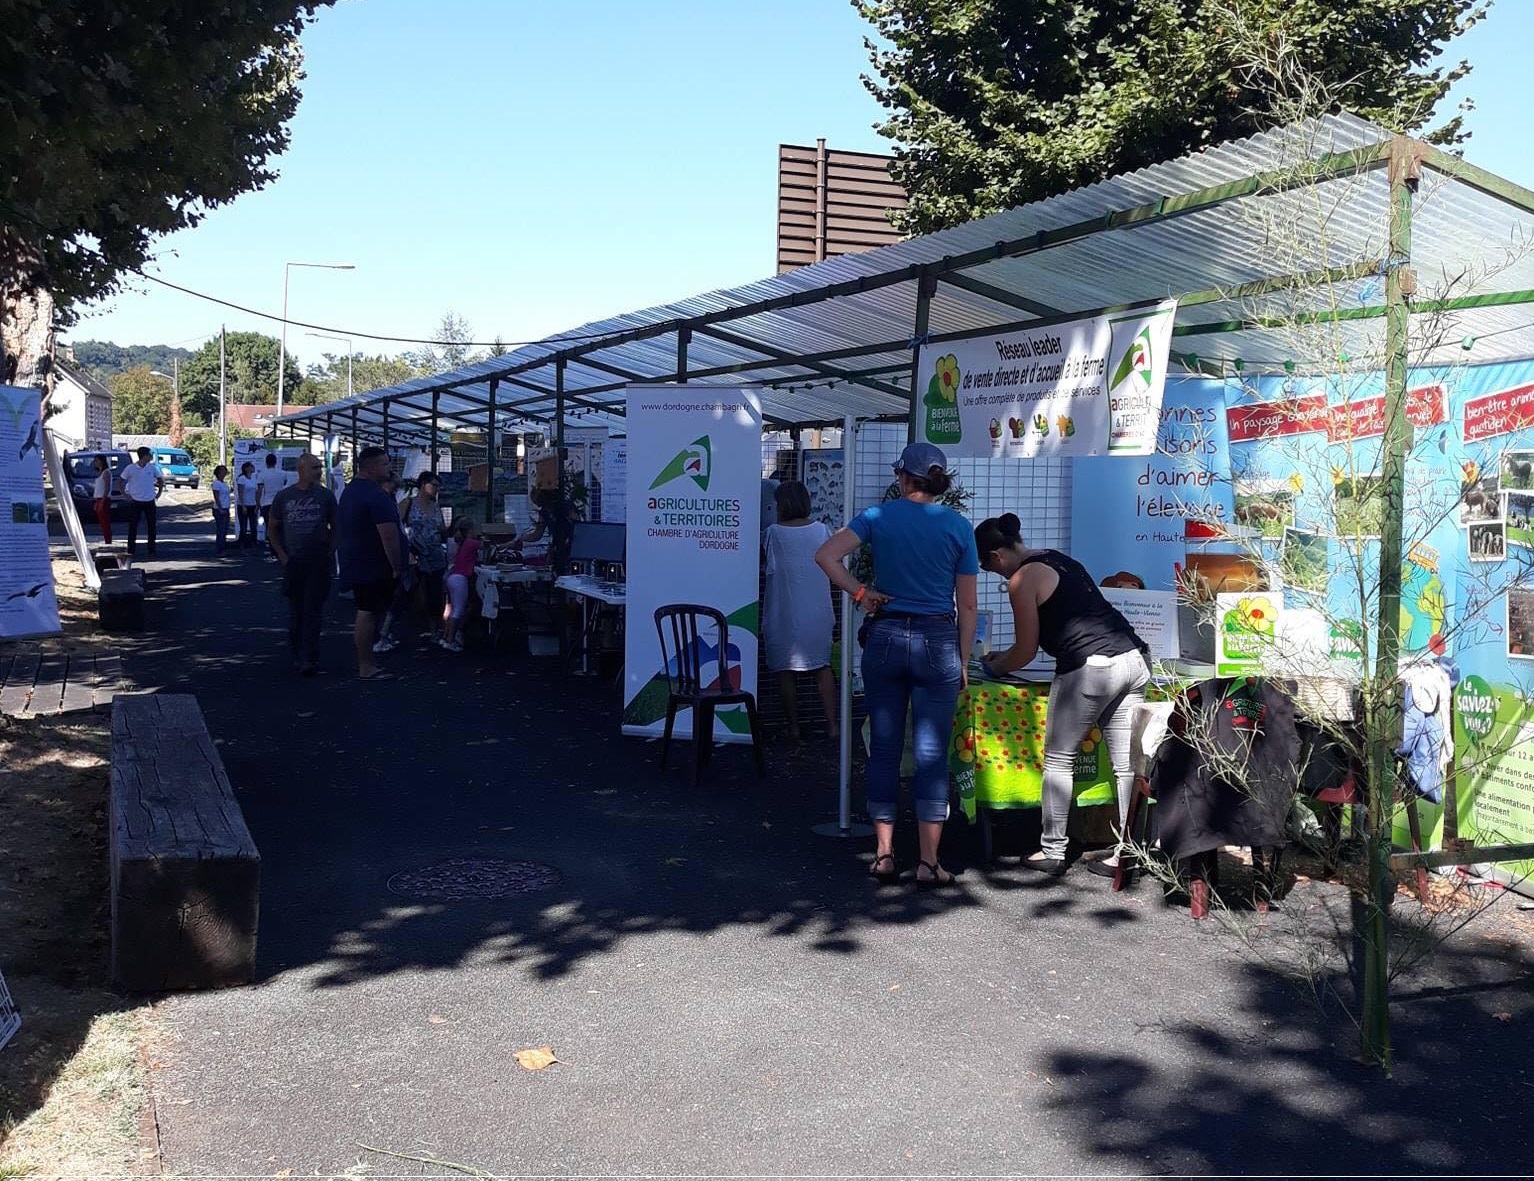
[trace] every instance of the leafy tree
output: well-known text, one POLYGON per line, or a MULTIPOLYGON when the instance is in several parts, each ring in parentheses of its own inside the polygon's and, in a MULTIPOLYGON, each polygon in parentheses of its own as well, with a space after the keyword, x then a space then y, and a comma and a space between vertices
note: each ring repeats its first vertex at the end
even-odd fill
MULTIPOLYGON (((216 425, 211 428, 194 429, 186 433, 184 445, 191 456, 194 464, 207 480, 211 481, 213 469, 218 464, 218 431, 216 425)), ((259 432, 250 431, 231 424, 227 430, 226 456, 232 457, 234 439, 258 437, 259 432)))
MULTIPOLYGON (((351 384, 353 393, 362 393, 395 385, 422 375, 421 371, 404 357, 372 356, 357 354, 351 358, 351 384)), ((347 359, 345 354, 327 354, 324 365, 311 366, 305 376, 302 388, 307 396, 306 404, 319 405, 345 397, 347 392, 347 359)))
POLYGON ((163 345, 118 345, 110 342, 87 340, 74 343, 69 347, 76 363, 102 382, 106 382, 112 375, 137 366, 171 372, 176 360, 184 361, 193 355, 191 350, 163 345))
POLYGON ((109 377, 107 383, 112 393, 113 432, 125 434, 163 434, 168 432, 171 422, 172 387, 169 381, 152 373, 147 365, 140 365, 109 377))
MULTIPOLYGON (((878 34, 867 42, 874 73, 864 84, 890 114, 878 130, 897 143, 893 173, 909 192, 910 205, 895 218, 900 228, 916 234, 950 226, 1269 127, 1280 121, 1263 90, 1244 75, 1227 31, 1228 0, 852 0, 878 34)), ((1239 0, 1240 15, 1289 47, 1298 66, 1332 91, 1338 104, 1396 131, 1420 130, 1451 86, 1469 72, 1468 62, 1430 67, 1441 48, 1484 16, 1490 0, 1239 0)), ((1427 134, 1436 143, 1463 141, 1460 115, 1427 134)))
POLYGON ((468 321, 449 310, 443 316, 433 337, 434 343, 405 354, 405 359, 424 375, 439 374, 461 367, 472 360, 469 344, 473 338, 468 321))
MULTIPOLYGON (((225 337, 225 367, 228 401, 233 404, 275 404, 280 347, 278 338, 255 332, 232 332, 225 337)), ((219 338, 213 337, 182 365, 180 373, 183 407, 186 413, 205 425, 217 420, 219 388, 219 338)), ((302 375, 298 361, 290 350, 286 356, 284 390, 286 400, 302 403, 301 390, 302 375)))
POLYGON ((268 183, 275 175, 269 162, 289 145, 288 123, 297 109, 302 71, 298 35, 326 0, 47 0, 0 0, 0 112, 0 277, 0 309, 6 320, 33 291, 50 291, 64 323, 80 303, 109 294, 125 272, 146 264, 154 238, 196 224, 207 212, 268 183))

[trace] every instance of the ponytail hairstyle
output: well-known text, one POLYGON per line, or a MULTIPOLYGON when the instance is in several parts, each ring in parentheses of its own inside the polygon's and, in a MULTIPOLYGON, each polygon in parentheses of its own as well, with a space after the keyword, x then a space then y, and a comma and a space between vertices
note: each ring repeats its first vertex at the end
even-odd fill
POLYGON ((918 493, 941 497, 951 488, 953 481, 949 473, 941 466, 935 465, 928 469, 928 473, 923 476, 906 473, 912 489, 918 493))
POLYGON ((975 539, 978 552, 982 560, 989 554, 1004 549, 1020 546, 1022 542, 1020 520, 1014 513, 1006 513, 999 517, 988 518, 975 528, 975 539))

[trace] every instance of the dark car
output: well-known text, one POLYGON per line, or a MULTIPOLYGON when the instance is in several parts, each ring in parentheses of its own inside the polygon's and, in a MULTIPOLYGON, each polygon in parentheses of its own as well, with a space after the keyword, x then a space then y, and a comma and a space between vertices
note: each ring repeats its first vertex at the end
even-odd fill
POLYGON ((126 520, 129 514, 128 499, 123 488, 121 473, 133 461, 127 450, 115 450, 72 451, 64 456, 64 465, 70 484, 71 496, 81 520, 87 523, 96 521, 93 492, 97 474, 94 463, 97 456, 106 459, 112 474, 111 489, 111 519, 126 520))

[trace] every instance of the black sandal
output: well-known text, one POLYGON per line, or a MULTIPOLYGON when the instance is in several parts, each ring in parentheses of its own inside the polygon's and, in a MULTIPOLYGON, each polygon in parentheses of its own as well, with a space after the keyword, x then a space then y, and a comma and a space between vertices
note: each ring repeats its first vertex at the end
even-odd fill
POLYGON ((870 866, 869 875, 874 878, 876 882, 882 885, 894 884, 899 878, 899 872, 895 865, 893 853, 876 856, 870 866), (886 871, 881 871, 875 868, 883 862, 889 862, 890 869, 886 871))
POLYGON ((918 872, 914 880, 919 889, 934 889, 951 887, 957 884, 957 875, 943 869, 938 862, 929 863, 923 860, 917 860, 918 872), (930 871, 932 876, 925 878, 919 876, 919 868, 926 868, 930 871), (947 872, 947 877, 939 876, 947 872))

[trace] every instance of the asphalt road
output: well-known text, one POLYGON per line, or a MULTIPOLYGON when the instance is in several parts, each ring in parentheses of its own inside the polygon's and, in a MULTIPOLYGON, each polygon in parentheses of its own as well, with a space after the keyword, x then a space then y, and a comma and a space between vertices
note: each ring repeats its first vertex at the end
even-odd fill
MULTIPOLYGON (((693 790, 685 756, 662 774, 656 746, 618 736, 616 691, 520 653, 403 648, 385 659, 400 679, 365 686, 348 677, 347 605, 333 600, 320 679, 292 674, 272 565, 237 556, 214 562, 203 510, 172 510, 150 581, 149 631, 123 645, 140 685, 197 694, 264 858, 259 982, 251 988, 168 998, 154 1084, 168 1175, 274 1175, 449 1175, 448 1170, 372 1153, 363 1145, 521 1175, 1441 1174, 1525 1172, 1532 972, 1523 946, 1459 937, 1397 983, 1397 1074, 1389 1080, 1354 1064, 1354 1030, 1338 1003, 1318 1007, 1271 965, 1325 956, 1328 922, 1345 922, 1346 898, 1301 886, 1274 917, 1194 924, 1148 883, 1117 897, 1089 874, 1033 882, 1010 861, 991 872, 971 864, 948 898, 861 878, 867 847, 811 834, 834 810, 834 751, 770 752, 770 778, 758 782, 745 749, 722 750, 707 786, 693 790), (532 862, 558 871, 551 889, 500 899, 443 900, 402 894, 399 876, 457 859, 532 862), (514 1051, 550 1045, 560 1063, 535 1073, 517 1067, 514 1051)), ((960 868, 973 846, 956 820, 947 847, 960 868)), ((1502 937, 1495 913, 1479 928, 1502 937)))

